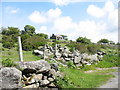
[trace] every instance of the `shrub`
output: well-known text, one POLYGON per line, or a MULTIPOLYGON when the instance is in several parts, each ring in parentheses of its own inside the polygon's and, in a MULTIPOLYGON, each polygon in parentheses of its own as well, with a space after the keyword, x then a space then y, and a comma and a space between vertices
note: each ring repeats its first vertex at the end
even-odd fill
POLYGON ((23 50, 29 51, 35 49, 36 49, 40 46, 42 46, 46 44, 47 44, 47 40, 45 40, 45 39, 38 36, 31 36, 31 37, 27 39, 22 42, 23 50))
POLYGON ((90 54, 94 54, 98 52, 96 51, 100 51, 100 47, 97 45, 93 44, 89 44, 88 46, 87 44, 87 49, 90 54))
POLYGON ((12 38, 12 36, 8 36, 4 35, 2 38, 2 43, 4 48, 9 48, 9 49, 14 47, 15 42, 14 41, 12 38))
POLYGON ((85 45, 81 43, 77 43, 76 48, 78 50, 82 53, 87 53, 88 51, 86 45, 85 45))
POLYGON ((13 60, 12 62, 12 60, 8 58, 9 59, 6 59, 2 60, 2 65, 5 67, 12 67, 17 66, 16 62, 15 64, 13 60))
POLYGON ((97 42, 98 43, 109 43, 109 40, 107 39, 102 39, 97 42))
POLYGON ((76 41, 82 43, 86 44, 90 44, 91 43, 90 39, 88 39, 85 37, 79 37, 79 39, 78 37, 76 41))
POLYGON ((76 67, 73 62, 69 61, 68 63, 67 61, 67 66, 70 68, 76 68, 76 67))
POLYGON ((70 49, 71 52, 73 52, 77 44, 75 44, 77 43, 72 41, 68 44, 67 45, 70 49))

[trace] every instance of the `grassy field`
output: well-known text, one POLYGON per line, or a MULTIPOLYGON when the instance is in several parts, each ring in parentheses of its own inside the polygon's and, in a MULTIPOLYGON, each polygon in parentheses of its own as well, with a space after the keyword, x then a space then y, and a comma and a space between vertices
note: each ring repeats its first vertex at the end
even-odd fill
MULTIPOLYGON (((95 88, 100 86, 100 85, 105 83, 109 79, 115 76, 112 75, 107 73, 112 72, 116 70, 111 69, 107 70, 103 70, 95 72, 89 73, 85 73, 85 71, 92 70, 96 70, 96 68, 104 68, 117 67, 119 65, 118 62, 118 61, 120 58, 118 55, 116 50, 112 49, 109 50, 105 50, 107 51, 107 55, 104 56, 103 60, 98 63, 99 64, 94 64, 89 66, 85 66, 79 70, 75 68, 76 69, 71 68, 71 64, 74 68, 74 65, 69 63, 68 62, 68 67, 64 67, 60 66, 59 68, 62 73, 63 73, 64 77, 62 78, 58 77, 56 80, 55 84, 60 88, 95 88)), ((2 48, 2 44, 0 42, 0 50, 2 53, 2 60, 8 59, 8 58, 14 61, 19 61, 19 55, 17 49, 17 48, 8 49, 4 48, 2 48)), ((23 57, 24 61, 33 61, 40 60, 40 57, 36 56, 32 54, 32 51, 23 51, 23 57)), ((49 60, 48 62, 50 62, 49 60)))
POLYGON ((64 73, 64 77, 61 79, 62 78, 58 78, 56 82, 59 88, 95 88, 100 86, 100 85, 105 83, 106 81, 107 83, 107 80, 115 76, 112 75, 107 73, 111 72, 116 71, 112 69, 110 70, 103 70, 98 72, 88 73, 84 73, 84 71, 80 70, 74 69, 63 67, 61 67, 60 70, 64 73))
MULTIPOLYGON (((2 59, 6 59, 9 58, 14 61, 19 61, 19 54, 16 48, 9 49, 3 48, 2 51, 2 59)), ((32 54, 32 51, 23 51, 23 57, 24 61, 33 61, 40 60, 40 57, 36 56, 32 54)))

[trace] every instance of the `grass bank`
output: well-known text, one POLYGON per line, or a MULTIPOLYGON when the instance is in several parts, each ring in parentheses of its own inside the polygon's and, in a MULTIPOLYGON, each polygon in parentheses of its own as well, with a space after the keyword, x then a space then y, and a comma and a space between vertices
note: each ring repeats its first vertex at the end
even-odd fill
POLYGON ((64 77, 62 78, 58 78, 56 81, 57 86, 60 88, 94 88, 98 87, 102 84, 106 82, 111 78, 115 76, 112 75, 107 73, 111 72, 116 71, 112 69, 110 70, 103 70, 98 72, 86 73, 82 70, 73 69, 64 67, 61 67, 60 69, 62 73, 63 71, 64 77))

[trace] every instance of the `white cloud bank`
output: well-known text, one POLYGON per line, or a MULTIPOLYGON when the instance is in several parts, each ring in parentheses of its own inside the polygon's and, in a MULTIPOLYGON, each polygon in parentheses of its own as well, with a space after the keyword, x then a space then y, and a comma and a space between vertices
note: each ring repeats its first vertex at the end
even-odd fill
MULTIPOLYGON (((92 42, 96 42, 101 39, 104 38, 108 38, 106 39, 112 40, 116 42, 118 41, 118 33, 117 29, 118 25, 118 9, 115 9, 114 5, 111 1, 107 1, 109 2, 106 2, 103 8, 100 8, 94 5, 89 5, 86 11, 90 16, 95 17, 93 18, 98 20, 87 20, 79 21, 79 23, 73 22, 72 18, 69 16, 62 16, 62 12, 59 8, 53 9, 48 10, 47 12, 43 12, 35 11, 28 17, 31 21, 37 24, 46 24, 43 26, 41 26, 39 32, 44 32, 48 34, 49 32, 49 35, 53 33, 58 34, 64 34, 68 36, 68 38, 74 40, 80 36, 85 37, 86 37, 92 40, 92 42), (47 30, 46 28, 47 26, 47 30)), ((66 2, 67 4, 67 1, 66 2)))
POLYGON ((5 9, 8 13, 15 14, 19 12, 20 8, 8 7, 10 6, 6 7, 5 9))

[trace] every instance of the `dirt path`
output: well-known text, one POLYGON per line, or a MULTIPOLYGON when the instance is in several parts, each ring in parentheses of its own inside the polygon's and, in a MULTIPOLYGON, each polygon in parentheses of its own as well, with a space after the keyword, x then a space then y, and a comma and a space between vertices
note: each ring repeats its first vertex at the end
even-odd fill
MULTIPOLYGON (((111 80, 107 80, 109 81, 105 84, 99 87, 100 88, 118 88, 118 84, 119 86, 118 82, 118 78, 120 78, 120 74, 117 73, 119 72, 112 72, 111 74, 115 75, 115 77, 110 79, 111 80)), ((109 69, 114 69, 118 70, 118 67, 114 67, 112 68, 109 69)))

